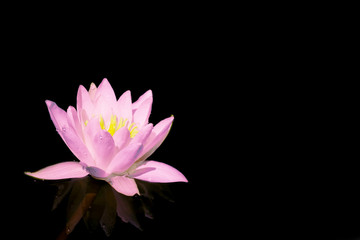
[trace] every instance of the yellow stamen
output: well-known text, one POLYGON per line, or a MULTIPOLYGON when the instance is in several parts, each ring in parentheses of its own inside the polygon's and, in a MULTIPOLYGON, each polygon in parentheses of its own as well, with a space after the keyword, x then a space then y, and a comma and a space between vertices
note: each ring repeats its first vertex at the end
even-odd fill
POLYGON ((133 124, 130 124, 129 129, 128 127, 129 131, 130 131, 130 130, 133 126, 134 124, 135 126, 135 123, 131 123, 133 124))
POLYGON ((131 131, 129 128, 130 133, 130 137, 132 138, 140 131, 136 129, 138 128, 136 127, 134 127, 131 131))
POLYGON ((111 135, 115 135, 113 134, 115 133, 117 129, 116 130, 117 118, 114 114, 113 116, 112 114, 111 119, 108 131, 111 135))
POLYGON ((117 130, 120 129, 120 128, 125 126, 127 122, 127 119, 124 119, 121 117, 117 127, 117 130))
MULTIPOLYGON (((128 125, 128 119, 125 119, 121 117, 118 122, 118 118, 114 115, 112 115, 110 121, 109 127, 108 127, 107 131, 113 136, 117 130, 128 125)), ((133 138, 139 131, 137 126, 135 126, 135 123, 132 123, 127 127, 130 133, 130 137, 133 138)), ((105 122, 102 116, 100 114, 99 120, 100 126, 102 130, 106 130, 105 122)), ((85 123, 85 127, 87 125, 88 121, 86 121, 85 123)))
POLYGON ((100 123, 101 129, 105 130, 105 123, 103 118, 100 114, 100 123))

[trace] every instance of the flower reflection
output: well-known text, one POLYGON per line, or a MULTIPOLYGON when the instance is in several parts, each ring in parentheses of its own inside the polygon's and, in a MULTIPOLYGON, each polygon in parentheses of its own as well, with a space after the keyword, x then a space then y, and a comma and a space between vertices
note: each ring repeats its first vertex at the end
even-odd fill
POLYGON ((152 207, 155 196, 159 196, 171 202, 173 201, 170 195, 166 184, 155 184, 137 180, 137 182, 141 195, 129 196, 124 195, 118 192, 105 182, 96 180, 89 176, 67 180, 54 183, 58 188, 53 205, 53 211, 63 203, 67 204, 66 211, 66 224, 58 239, 65 239, 75 228, 82 218, 86 226, 91 231, 98 231, 102 229, 106 236, 110 236, 114 228, 118 216, 123 222, 131 224, 142 231, 145 218, 153 219, 153 213, 152 207))

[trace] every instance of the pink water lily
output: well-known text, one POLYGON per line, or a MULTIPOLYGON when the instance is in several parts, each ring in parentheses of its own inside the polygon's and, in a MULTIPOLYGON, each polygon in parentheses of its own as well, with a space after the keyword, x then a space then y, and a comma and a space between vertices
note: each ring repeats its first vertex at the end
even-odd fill
POLYGON ((40 179, 53 180, 71 178, 80 178, 89 174, 95 178, 107 181, 116 191, 128 196, 140 193, 134 179, 138 179, 151 182, 188 182, 183 174, 174 168, 164 163, 146 159, 160 146, 168 134, 174 118, 173 116, 166 118, 155 125, 148 122, 153 99, 151 90, 147 91, 133 104, 130 91, 123 93, 118 100, 108 80, 104 79, 98 87, 92 83, 88 92, 81 84, 78 90, 76 109, 70 105, 66 112, 57 106, 54 102, 47 100, 46 104, 57 131, 68 147, 79 161, 64 162, 46 167, 36 172, 26 172, 27 175, 40 179))

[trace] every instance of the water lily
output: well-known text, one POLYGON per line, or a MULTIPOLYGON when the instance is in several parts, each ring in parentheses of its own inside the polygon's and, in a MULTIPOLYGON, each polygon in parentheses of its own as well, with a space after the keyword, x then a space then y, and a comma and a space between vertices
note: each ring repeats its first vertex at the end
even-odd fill
POLYGON ((144 181, 161 183, 170 182, 188 182, 183 174, 171 166, 164 163, 147 159, 161 144, 168 134, 174 119, 173 115, 154 125, 148 122, 151 111, 153 99, 151 90, 147 91, 133 103, 130 91, 126 91, 117 100, 113 89, 107 79, 104 79, 97 88, 93 82, 88 91, 80 84, 77 95, 77 107, 68 106, 67 112, 57 106, 55 102, 46 99, 46 104, 53 122, 57 131, 68 147, 79 161, 68 161, 49 166, 35 172, 26 172, 27 175, 40 179, 51 180, 74 178, 80 178, 90 174, 94 178, 106 181, 118 192, 128 196, 139 194, 138 188, 134 179, 139 179, 144 181))

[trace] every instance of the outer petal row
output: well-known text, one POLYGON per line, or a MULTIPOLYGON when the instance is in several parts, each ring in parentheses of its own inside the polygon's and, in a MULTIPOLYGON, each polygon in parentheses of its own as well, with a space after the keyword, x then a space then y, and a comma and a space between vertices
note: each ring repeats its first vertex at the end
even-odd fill
POLYGON ((151 161, 145 161, 144 165, 139 166, 134 173, 130 175, 130 177, 150 182, 166 183, 169 182, 189 182, 183 174, 173 167, 164 163, 150 160, 151 161))
POLYGON ((30 172, 26 172, 24 173, 28 175, 39 179, 51 180, 54 180, 72 178, 80 178, 85 176, 89 174, 88 173, 85 168, 81 163, 77 162, 64 162, 56 164, 44 168, 32 173, 30 172))

